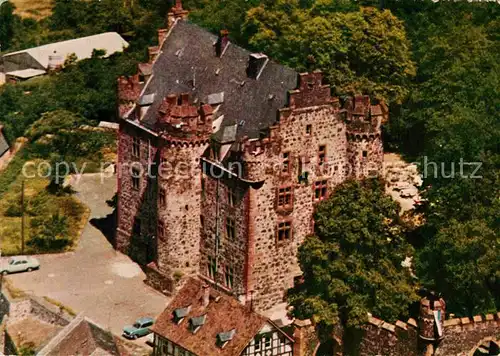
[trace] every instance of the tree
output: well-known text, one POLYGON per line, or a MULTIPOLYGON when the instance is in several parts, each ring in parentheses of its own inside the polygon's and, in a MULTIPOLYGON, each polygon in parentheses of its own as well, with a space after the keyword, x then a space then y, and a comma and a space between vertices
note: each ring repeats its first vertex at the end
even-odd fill
POLYGON ((419 252, 416 264, 417 270, 423 284, 429 288, 441 293, 447 302, 447 310, 462 317, 496 312, 500 306, 500 261, 498 257, 498 250, 500 246, 500 237, 498 233, 488 227, 488 223, 480 219, 474 219, 464 222, 450 221, 448 225, 439 230, 432 241, 419 252))
POLYGON ((54 250, 58 250, 68 245, 70 240, 67 237, 69 226, 68 218, 57 213, 56 213, 46 217, 41 217, 32 219, 31 224, 32 237, 27 244, 35 248, 40 252, 54 250))
POLYGON ((365 93, 386 101, 400 103, 407 96, 409 80, 415 75, 415 68, 411 58, 410 44, 407 39, 403 23, 388 10, 381 11, 371 7, 362 7, 350 12, 339 12, 331 10, 320 1, 313 3, 314 7, 304 9, 298 0, 280 0, 273 2, 267 1, 249 11, 243 28, 245 35, 249 37, 249 44, 257 50, 265 52, 272 57, 301 71, 317 69, 323 70, 337 95, 365 93))
POLYGON ((390 322, 407 315, 409 304, 417 300, 414 283, 409 270, 402 266, 402 261, 413 253, 411 246, 406 242, 404 234, 405 228, 399 217, 400 206, 384 193, 384 183, 375 178, 363 181, 349 181, 339 186, 328 200, 317 207, 315 215, 315 235, 307 238, 299 249, 299 261, 303 274, 303 282, 290 291, 289 301, 294 307, 294 316, 302 318, 313 318, 322 325, 329 327, 338 320, 348 327, 358 326, 366 321, 369 312, 390 322))
POLYGON ((7 50, 10 46, 14 35, 14 31, 16 19, 16 17, 14 14, 15 6, 10 2, 6 2, 0 1, 0 52, 7 50))

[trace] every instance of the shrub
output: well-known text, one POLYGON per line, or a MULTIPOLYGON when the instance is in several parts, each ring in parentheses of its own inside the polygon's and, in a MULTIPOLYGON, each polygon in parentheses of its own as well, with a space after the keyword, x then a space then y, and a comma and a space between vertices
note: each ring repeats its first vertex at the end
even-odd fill
POLYGON ((26 243, 31 247, 37 250, 37 252, 47 252, 57 250, 62 250, 68 246, 71 241, 66 237, 69 229, 68 217, 62 216, 57 213, 47 217, 34 218, 31 222, 31 228, 33 232, 33 237, 26 243))

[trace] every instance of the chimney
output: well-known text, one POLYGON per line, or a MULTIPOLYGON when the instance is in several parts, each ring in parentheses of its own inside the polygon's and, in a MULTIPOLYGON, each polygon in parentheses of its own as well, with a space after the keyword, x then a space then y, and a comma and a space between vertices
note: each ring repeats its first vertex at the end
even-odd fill
POLYGON ((189 11, 183 9, 182 2, 181 0, 176 0, 175 6, 173 6, 167 16, 167 19, 168 29, 170 29, 178 19, 186 19, 189 13, 189 11))
POLYGON ((250 54, 249 59, 247 70, 247 76, 250 78, 254 79, 258 79, 268 61, 269 61, 268 57, 264 54, 260 53, 254 53, 250 54))
POLYGON ((160 51, 159 46, 151 46, 153 47, 148 47, 149 62, 150 64, 154 62, 160 51))
POLYGON ((189 93, 182 93, 180 97, 181 101, 180 105, 185 106, 189 105, 189 93))
POLYGON ((161 49, 161 47, 162 45, 167 36, 169 30, 167 29, 159 29, 157 30, 158 40, 158 44, 161 49))
POLYGON ((170 105, 168 106, 173 106, 177 104, 177 95, 173 94, 169 94, 166 99, 168 104, 170 105))
POLYGON ((203 307, 206 308, 209 304, 210 294, 210 290, 209 286, 205 284, 205 285, 202 286, 203 292, 203 297, 202 295, 203 301, 203 307))
POLYGON ((314 327, 310 319, 305 320, 295 319, 292 325, 294 330, 293 333, 294 342, 293 347, 293 356, 305 356, 309 354, 308 351, 310 347, 314 342, 314 327), (307 337, 311 335, 313 337, 307 337))
POLYGON ((224 29, 220 31, 220 34, 218 39, 215 45, 216 56, 220 58, 223 56, 229 44, 229 39, 228 34, 229 36, 229 31, 224 29))

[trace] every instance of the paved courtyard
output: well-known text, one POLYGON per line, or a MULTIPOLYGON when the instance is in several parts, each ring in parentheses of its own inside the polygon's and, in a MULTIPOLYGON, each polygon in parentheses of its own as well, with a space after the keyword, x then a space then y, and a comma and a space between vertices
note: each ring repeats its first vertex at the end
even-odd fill
MULTIPOLYGON (((110 328, 113 333, 120 334, 124 325, 132 323, 136 318, 143 316, 158 316, 167 305, 169 299, 143 283, 145 276, 141 269, 126 256, 115 251, 102 233, 89 223, 86 224, 78 247, 74 252, 57 255, 46 255, 38 256, 42 267, 37 271, 7 276, 13 281, 14 286, 38 296, 47 296, 61 302, 78 313, 83 311, 85 315, 105 328, 110 328)), ((107 177, 102 185, 100 174, 83 175, 78 184, 73 185, 79 199, 91 209, 91 218, 102 218, 111 213, 112 209, 106 204, 106 200, 112 198, 116 190, 116 179, 107 177)))

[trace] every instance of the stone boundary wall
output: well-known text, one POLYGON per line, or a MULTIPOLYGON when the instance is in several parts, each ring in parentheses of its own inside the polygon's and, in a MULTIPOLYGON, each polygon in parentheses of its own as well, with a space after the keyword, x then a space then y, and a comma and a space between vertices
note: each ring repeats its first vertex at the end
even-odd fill
POLYGON ((63 327, 69 324, 73 318, 72 316, 60 308, 50 303, 42 298, 31 296, 15 299, 4 288, 0 295, 0 320, 7 314, 9 317, 9 324, 14 323, 31 315, 47 323, 58 325, 63 327))
MULTIPOLYGON (((361 337, 359 348, 359 355, 414 356, 421 355, 422 344, 418 336, 418 325, 416 319, 410 318, 407 322, 397 321, 393 325, 370 315, 367 324, 363 327, 364 333, 361 337)), ((438 344, 434 355, 446 356, 459 355, 467 355, 485 339, 500 340, 500 312, 495 314, 479 315, 471 317, 448 319, 443 322, 444 330, 443 329, 444 337, 438 344)))
POLYGON ((406 322, 398 320, 396 323, 392 324, 369 315, 367 324, 363 327, 364 333, 361 339, 359 350, 359 355, 375 355, 379 354, 389 356, 403 355, 408 356, 418 355, 418 325, 415 319, 411 318, 406 322))
POLYGON ((465 355, 472 354, 474 349, 485 339, 500 340, 500 311, 495 314, 477 315, 471 318, 470 317, 449 319, 444 321, 444 333, 445 337, 436 350, 435 355, 441 355, 445 356, 452 355, 465 355))
POLYGON ((145 283, 156 290, 167 296, 171 296, 174 292, 175 287, 173 286, 175 285, 174 281, 159 272, 155 265, 151 263, 144 267, 144 271, 146 275, 145 283))

